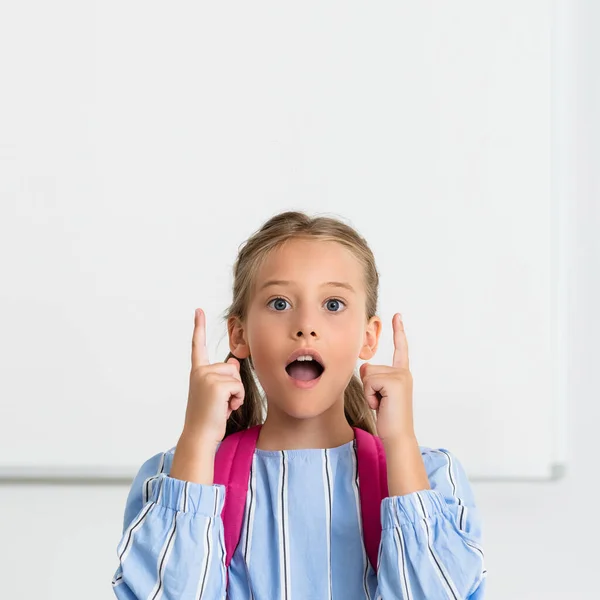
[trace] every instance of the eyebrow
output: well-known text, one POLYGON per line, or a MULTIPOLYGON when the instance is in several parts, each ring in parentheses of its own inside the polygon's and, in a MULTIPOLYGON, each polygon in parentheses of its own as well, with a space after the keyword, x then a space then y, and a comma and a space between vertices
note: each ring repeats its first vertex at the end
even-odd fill
MULTIPOLYGON (((337 287, 345 289, 353 293, 356 293, 355 289, 348 283, 344 282, 332 281, 321 284, 321 287, 337 287)), ((260 291, 270 286, 281 285, 279 286, 294 285, 292 281, 285 280, 269 280, 260 287, 260 291)))

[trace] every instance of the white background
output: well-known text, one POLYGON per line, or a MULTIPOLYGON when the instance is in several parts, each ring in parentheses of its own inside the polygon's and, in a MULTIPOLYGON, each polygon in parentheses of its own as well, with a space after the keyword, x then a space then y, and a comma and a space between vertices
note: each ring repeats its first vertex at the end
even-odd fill
POLYGON ((370 241, 381 275, 380 308, 385 330, 374 363, 389 364, 392 356, 391 315, 401 310, 409 340, 417 435, 422 445, 449 448, 461 459, 471 477, 548 477, 561 459, 556 418, 563 368, 559 358, 558 235, 556 198, 551 195, 551 3, 547 1, 461 2, 304 3, 300 6, 269 2, 209 7, 186 2, 166 9, 162 3, 96 3, 94 9, 74 2, 35 6, 36 13, 17 13, 3 25, 16 59, 7 70, 11 88, 2 122, 6 131, 3 186, 2 267, 0 395, 8 400, 0 411, 0 472, 52 474, 57 472, 133 476, 144 459, 176 444, 185 412, 194 308, 201 305, 209 317, 209 341, 212 360, 223 360, 228 350, 221 315, 231 300, 231 267, 239 245, 272 214, 290 208, 343 216, 370 241))
MULTIPOLYGON (((573 257, 568 279, 569 313, 567 374, 570 422, 570 459, 566 477, 558 482, 532 483, 475 483, 474 490, 484 517, 486 553, 489 573, 489 599, 540 599, 589 596, 596 588, 596 558, 592 544, 600 533, 594 511, 598 488, 594 475, 598 469, 593 446, 600 417, 597 400, 600 395, 600 380, 597 374, 597 346, 600 330, 597 308, 600 304, 600 207, 598 201, 600 178, 596 168, 600 154, 600 123, 593 107, 600 105, 600 84, 596 58, 600 53, 596 33, 600 24, 600 10, 595 2, 570 2, 571 11, 560 10, 572 39, 576 68, 566 90, 576 128, 565 141, 565 153, 572 178, 565 183, 571 197, 569 218, 573 257)), ((22 485, 0 487, 0 526, 5 542, 0 560, 4 584, 3 595, 12 598, 111 598, 110 579, 116 565, 116 549, 127 486, 62 486, 22 485)))

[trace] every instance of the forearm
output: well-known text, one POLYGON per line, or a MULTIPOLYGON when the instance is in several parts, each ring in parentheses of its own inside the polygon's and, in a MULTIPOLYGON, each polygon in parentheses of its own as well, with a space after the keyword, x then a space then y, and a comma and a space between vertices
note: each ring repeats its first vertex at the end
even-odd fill
POLYGON ((419 446, 415 435, 407 435, 383 441, 386 457, 389 496, 401 496, 417 491, 431 488, 419 446))
POLYGON ((214 481, 214 463, 216 448, 213 444, 206 443, 201 437, 194 437, 182 434, 178 442, 174 453, 173 460, 170 472, 170 476, 177 479, 207 485, 213 485, 214 481))

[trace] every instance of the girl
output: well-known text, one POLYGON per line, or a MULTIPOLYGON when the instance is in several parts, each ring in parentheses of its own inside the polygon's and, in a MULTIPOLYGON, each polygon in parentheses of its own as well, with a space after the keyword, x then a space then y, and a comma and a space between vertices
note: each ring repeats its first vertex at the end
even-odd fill
MULTIPOLYGON (((188 403, 183 430, 176 446, 145 461, 134 480, 125 507, 123 535, 117 549, 119 565, 112 583, 116 597, 125 600, 187 599, 322 600, 331 599, 482 600, 485 582, 480 520, 464 469, 448 450, 419 447, 412 425, 412 381, 401 314, 393 315, 394 351, 392 366, 364 363, 356 376, 356 359, 370 360, 377 350, 382 323, 377 315, 378 273, 368 244, 354 229, 335 219, 287 211, 270 219, 244 244, 234 266, 233 303, 226 313, 230 352, 224 363, 210 363, 206 348, 204 312, 196 310, 188 403), (238 483, 227 485, 217 464, 222 449, 250 436, 247 470, 238 483), (382 492, 375 503, 375 521, 367 519, 365 496, 378 491, 370 482, 378 469, 367 465, 361 439, 375 442, 383 462, 382 492), (240 501, 238 537, 229 535, 237 496, 240 501), (377 535, 376 561, 371 553, 373 535, 377 535)), ((229 466, 243 473, 243 460, 232 458, 229 466)))

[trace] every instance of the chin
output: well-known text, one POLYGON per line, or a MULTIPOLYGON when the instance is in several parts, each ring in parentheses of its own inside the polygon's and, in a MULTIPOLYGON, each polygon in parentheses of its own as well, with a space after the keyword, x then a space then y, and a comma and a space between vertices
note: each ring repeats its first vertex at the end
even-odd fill
POLYGON ((263 387, 267 400, 267 411, 269 403, 268 397, 279 399, 275 402, 279 411, 281 411, 292 418, 302 420, 315 418, 332 409, 335 404, 335 398, 339 397, 340 391, 331 391, 331 385, 323 385, 324 381, 320 380, 312 389, 298 389, 287 379, 282 385, 278 382, 273 382, 273 386, 269 385, 267 390, 263 387))
POLYGON ((320 407, 298 406, 291 406, 287 405, 278 407, 287 415, 292 418, 300 420, 311 419, 318 417, 327 411, 331 407, 327 406, 320 407))
POLYGON ((316 400, 316 394, 312 399, 310 393, 303 392, 299 394, 290 396, 283 396, 277 407, 287 415, 295 419, 310 419, 318 417, 332 408, 335 403, 320 401, 316 400))

